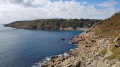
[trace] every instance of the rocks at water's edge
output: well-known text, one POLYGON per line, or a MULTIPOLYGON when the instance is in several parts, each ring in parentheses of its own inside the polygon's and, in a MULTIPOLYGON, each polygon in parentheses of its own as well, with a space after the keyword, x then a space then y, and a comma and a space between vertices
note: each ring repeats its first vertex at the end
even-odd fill
POLYGON ((63 40, 65 40, 65 38, 60 39, 63 40))
POLYGON ((44 64, 43 66, 48 67, 120 67, 120 12, 116 13, 109 18, 97 24, 91 28, 91 30, 86 31, 81 34, 78 36, 73 37, 72 39, 72 43, 76 45, 77 47, 77 48, 73 50, 68 52, 69 56, 65 57, 61 57, 55 58, 57 59, 52 59, 44 64), (56 60, 58 59, 59 58, 59 59, 64 58, 64 60, 60 61, 56 60), (50 61, 52 60, 56 61, 54 62, 50 61))
MULTIPOLYGON (((105 59, 105 57, 103 57, 99 56, 99 53, 110 44, 110 39, 107 39, 109 38, 94 35, 94 32, 86 31, 82 33, 78 36, 73 37, 72 39, 72 43, 74 43, 77 47, 77 48, 68 52, 69 56, 64 56, 53 58, 49 61, 47 62, 43 65, 41 66, 44 67, 112 67, 116 66, 116 63, 119 65, 120 65, 120 64, 118 64, 120 62, 116 60, 114 60, 110 61, 105 59), (112 65, 114 66, 111 66, 112 65)), ((118 67, 120 66, 117 66, 118 67)))

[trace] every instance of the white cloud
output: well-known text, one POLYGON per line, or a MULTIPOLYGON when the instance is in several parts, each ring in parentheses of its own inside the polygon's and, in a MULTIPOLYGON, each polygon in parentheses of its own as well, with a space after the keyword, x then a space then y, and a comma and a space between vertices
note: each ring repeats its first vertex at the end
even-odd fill
MULTIPOLYGON (((20 20, 26 20, 37 19, 52 18, 94 18, 101 19, 106 18, 112 15, 113 13, 109 11, 114 10, 114 7, 113 9, 109 8, 107 8, 99 10, 94 7, 96 5, 93 5, 85 6, 79 2, 73 1, 75 0, 69 1, 62 2, 64 1, 60 0, 62 1, 51 2, 50 0, 0 0, 0 23, 3 22, 8 22, 20 20)), ((85 2, 84 4, 86 4, 85 2)))
POLYGON ((104 2, 100 4, 98 4, 98 6, 105 7, 112 7, 117 4, 119 3, 112 0, 109 1, 105 2, 104 2))
POLYGON ((115 9, 114 6, 120 3, 113 0, 109 0, 109 1, 101 3, 102 4, 98 4, 98 6, 108 8, 110 10, 107 12, 111 14, 109 15, 113 14, 119 10, 117 9, 115 9))
POLYGON ((82 4, 87 4, 87 2, 82 2, 82 4))

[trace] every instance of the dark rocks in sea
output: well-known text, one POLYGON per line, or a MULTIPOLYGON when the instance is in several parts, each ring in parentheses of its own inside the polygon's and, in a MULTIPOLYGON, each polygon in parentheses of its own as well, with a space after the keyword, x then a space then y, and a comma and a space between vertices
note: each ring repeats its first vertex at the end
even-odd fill
POLYGON ((62 40, 65 40, 65 38, 62 38, 62 40))

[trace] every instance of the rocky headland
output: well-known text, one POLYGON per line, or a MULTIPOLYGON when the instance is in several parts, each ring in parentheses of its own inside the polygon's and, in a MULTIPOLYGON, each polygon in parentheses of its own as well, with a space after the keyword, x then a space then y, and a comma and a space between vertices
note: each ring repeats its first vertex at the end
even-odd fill
MULTIPOLYGON (((72 39, 72 43, 76 45, 77 47, 77 48, 68 52, 68 55, 70 56, 66 56, 56 57, 51 58, 51 60, 47 62, 43 65, 41 66, 44 67, 103 67, 101 66, 106 67, 111 67, 112 64, 117 63, 117 61, 109 61, 104 59, 104 57, 100 56, 100 53, 103 49, 108 47, 108 44, 110 44, 110 39, 105 37, 100 36, 96 36, 93 32, 87 31, 84 32, 78 36, 73 37, 72 39)), ((109 55, 109 52, 108 53, 109 55)))
POLYGON ((81 28, 89 28, 93 26, 93 25, 98 23, 102 20, 94 19, 84 19, 80 18, 82 19, 44 19, 36 20, 22 21, 17 21, 7 24, 3 25, 6 27, 11 27, 19 29, 25 29, 40 30, 81 30, 81 28))
POLYGON ((64 56, 64 55, 60 57, 52 57, 51 60, 50 60, 41 66, 42 67, 120 67, 120 33, 119 35, 120 30, 118 29, 120 29, 119 24, 120 26, 120 12, 117 13, 111 17, 94 26, 88 30, 84 30, 86 31, 84 32, 79 35, 72 38, 72 43, 77 46, 77 48, 68 52, 68 56, 64 56))

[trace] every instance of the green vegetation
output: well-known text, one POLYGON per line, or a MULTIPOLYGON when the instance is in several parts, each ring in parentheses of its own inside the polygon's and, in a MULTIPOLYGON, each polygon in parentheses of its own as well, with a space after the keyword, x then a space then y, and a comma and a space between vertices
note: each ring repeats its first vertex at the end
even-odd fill
POLYGON ((97 35, 103 36, 102 35, 104 36, 105 34, 105 36, 113 38, 113 40, 117 37, 119 36, 120 28, 120 12, 119 12, 115 14, 111 17, 103 21, 99 24, 95 26, 92 30, 92 31, 96 32, 96 36, 97 35))
POLYGON ((112 51, 113 54, 110 56, 105 59, 113 60, 111 59, 116 59, 120 60, 120 47, 113 47, 111 51, 112 51))
POLYGON ((101 22, 102 23, 96 26, 98 26, 97 29, 98 27, 100 31, 109 31, 113 30, 111 31, 120 30, 120 12, 117 13, 111 17, 101 22))
POLYGON ((41 20, 37 20, 25 21, 18 21, 5 25, 6 26, 15 27, 16 28, 20 28, 35 29, 39 29, 52 30, 56 30, 60 29, 61 26, 63 28, 70 27, 74 29, 78 28, 76 27, 80 28, 84 28, 82 27, 89 28, 92 26, 94 26, 92 25, 102 20, 88 19, 39 19, 41 20))
POLYGON ((120 60, 120 38, 119 38, 114 42, 114 46, 111 51, 112 51, 113 54, 111 56, 107 57, 107 59, 112 60, 112 59, 116 59, 120 60))
POLYGON ((107 48, 106 48, 102 50, 99 55, 102 56, 104 56, 107 52, 107 48))

